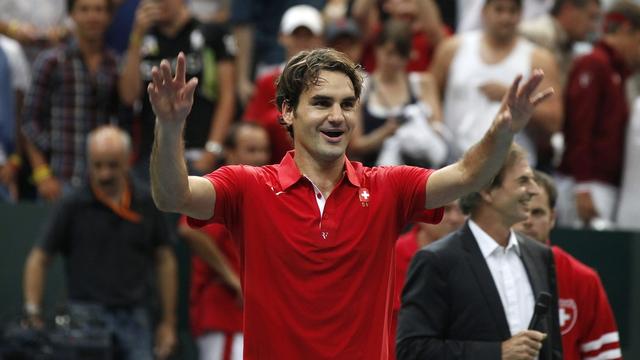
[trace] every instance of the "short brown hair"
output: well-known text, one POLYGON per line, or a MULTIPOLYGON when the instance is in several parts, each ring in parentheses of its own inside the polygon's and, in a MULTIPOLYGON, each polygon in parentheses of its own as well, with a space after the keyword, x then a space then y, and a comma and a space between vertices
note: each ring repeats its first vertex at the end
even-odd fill
MULTIPOLYGON (((512 167, 517 161, 528 158, 527 152, 522 147, 515 143, 513 143, 510 148, 503 164, 496 175, 489 184, 481 190, 487 190, 499 187, 502 183, 506 171, 512 167)), ((460 198, 460 206, 464 214, 470 214, 477 208, 480 203, 481 197, 479 191, 468 194, 460 198)))
POLYGON ((392 19, 390 19, 385 22, 382 30, 376 40, 376 46, 380 47, 386 45, 387 43, 391 43, 396 51, 404 58, 408 59, 410 57, 412 48, 412 34, 410 25, 407 21, 392 19))
MULTIPOLYGON (((512 0, 516 5, 519 9, 522 9, 522 0, 512 0)), ((495 0, 485 0, 484 5, 485 6, 489 5, 491 3, 497 1, 495 0)))
MULTIPOLYGON (((340 72, 346 75, 352 82, 356 99, 359 99, 362 88, 363 75, 361 66, 355 63, 344 54, 333 49, 326 48, 309 51, 302 51, 289 60, 276 82, 276 105, 281 114, 285 103, 294 110, 297 107, 301 94, 311 86, 318 84, 319 76, 321 71, 329 71, 340 72)), ((293 136, 291 127, 287 126, 289 133, 293 136)), ((281 118, 280 123, 284 125, 281 118)))
POLYGON ((553 210, 556 205, 558 193, 553 179, 547 174, 543 172, 538 170, 534 170, 534 180, 536 184, 543 188, 547 195, 549 208, 553 210))

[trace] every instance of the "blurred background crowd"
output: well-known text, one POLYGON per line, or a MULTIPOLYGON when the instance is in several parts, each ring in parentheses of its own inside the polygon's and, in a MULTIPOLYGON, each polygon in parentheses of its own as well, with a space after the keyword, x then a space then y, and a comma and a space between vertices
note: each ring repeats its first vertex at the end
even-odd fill
MULTIPOLYGON (((443 0, 47 0, 3 0, 0 4, 0 201, 14 204, 28 202, 58 204, 64 196, 88 186, 106 198, 122 174, 143 189, 149 182, 149 159, 153 143, 155 119, 146 91, 152 68, 166 58, 174 66, 179 51, 186 55, 187 76, 199 78, 194 105, 184 131, 186 164, 191 174, 203 175, 226 163, 260 165, 279 162, 293 146, 274 105, 276 81, 287 59, 304 50, 332 46, 362 65, 367 75, 348 157, 369 166, 406 164, 437 169, 452 163, 486 132, 511 81, 520 73, 526 77, 537 67, 546 72, 542 87, 553 86, 556 95, 537 109, 527 129, 516 140, 529 153, 531 166, 553 177, 558 188, 557 220, 560 227, 600 230, 640 230, 640 192, 635 187, 640 178, 640 130, 640 2, 626 0, 443 0), (123 150, 100 164, 100 141, 90 142, 89 134, 103 127, 123 150)), ((209 268, 216 268, 225 286, 239 292, 238 261, 223 242, 211 251, 182 220, 177 230, 202 257, 192 268, 206 279, 209 268)), ((31 253, 27 264, 45 263, 55 251, 65 252, 65 244, 42 240, 43 253, 31 253)), ((101 200, 122 218, 133 222, 127 203, 114 204, 101 200)), ((172 270, 168 255, 159 250, 153 255, 172 270)), ((152 248, 162 249, 172 239, 155 239, 152 248)), ((27 312, 38 315, 39 294, 27 312)), ((157 335, 172 348, 171 334, 157 335)), ((231 295, 226 306, 233 307, 236 300, 231 295)), ((216 316, 196 313, 194 319, 216 316)), ((169 293, 176 284, 164 284, 169 293)), ((203 330, 192 324, 195 335, 203 330)))

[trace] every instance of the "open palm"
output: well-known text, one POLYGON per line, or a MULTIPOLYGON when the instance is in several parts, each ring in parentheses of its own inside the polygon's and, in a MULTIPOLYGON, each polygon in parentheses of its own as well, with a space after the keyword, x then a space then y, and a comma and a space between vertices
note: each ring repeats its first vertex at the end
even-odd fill
POLYGON ((537 105, 544 101, 553 95, 554 91, 551 87, 533 95, 536 89, 542 81, 544 77, 544 73, 539 69, 535 69, 532 73, 531 77, 521 86, 519 86, 522 77, 521 75, 516 78, 503 98, 501 108, 498 117, 498 126, 508 127, 511 132, 515 134, 524 128, 530 119, 537 105))
POLYGON ((159 121, 176 122, 183 122, 186 118, 190 111, 193 103, 194 92, 198 82, 197 78, 193 78, 186 82, 186 60, 184 55, 181 51, 177 58, 176 75, 172 77, 170 64, 166 59, 161 62, 159 68, 154 66, 151 71, 152 81, 148 86, 148 91, 150 100, 153 110, 159 121))

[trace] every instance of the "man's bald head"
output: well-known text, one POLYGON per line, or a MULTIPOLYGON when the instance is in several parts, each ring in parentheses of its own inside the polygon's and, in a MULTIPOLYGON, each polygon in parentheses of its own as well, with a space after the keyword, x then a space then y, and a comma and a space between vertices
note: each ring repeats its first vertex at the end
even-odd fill
POLYGON ((90 180, 93 185, 108 193, 116 193, 121 190, 126 181, 127 175, 129 168, 129 159, 131 151, 131 140, 128 134, 118 127, 112 126, 103 126, 94 130, 89 134, 87 144, 90 180))

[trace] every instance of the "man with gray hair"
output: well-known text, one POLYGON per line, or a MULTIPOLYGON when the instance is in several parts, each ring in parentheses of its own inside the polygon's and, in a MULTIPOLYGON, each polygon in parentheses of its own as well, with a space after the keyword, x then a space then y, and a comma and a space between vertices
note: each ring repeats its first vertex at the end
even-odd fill
POLYGON ((540 192, 525 153, 518 145, 512 145, 504 164, 490 184, 478 191, 462 197, 460 202, 463 211, 471 216, 464 227, 416 253, 410 266, 402 296, 402 306, 399 314, 397 344, 398 359, 537 359, 562 359, 561 341, 559 328, 554 264, 550 248, 513 232, 511 226, 527 218, 531 199, 540 192), (529 323, 534 314, 534 305, 542 292, 550 293, 551 299, 547 313, 536 326, 529 323))
POLYGON ((113 334, 115 341, 113 345, 114 359, 153 359, 150 323, 146 307, 149 303, 150 279, 155 268, 162 311, 162 316, 156 334, 156 357, 166 359, 176 342, 176 292, 177 284, 176 263, 167 224, 162 213, 157 210, 148 192, 128 179, 131 140, 125 132, 113 126, 103 126, 91 132, 87 141, 88 155, 89 183, 63 198, 54 210, 41 238, 27 258, 24 274, 24 290, 25 312, 32 326, 42 326, 41 305, 47 268, 56 253, 62 253, 65 259, 66 280, 71 316, 79 314, 104 325, 103 329, 113 334))

